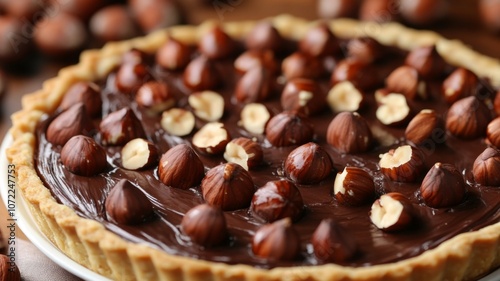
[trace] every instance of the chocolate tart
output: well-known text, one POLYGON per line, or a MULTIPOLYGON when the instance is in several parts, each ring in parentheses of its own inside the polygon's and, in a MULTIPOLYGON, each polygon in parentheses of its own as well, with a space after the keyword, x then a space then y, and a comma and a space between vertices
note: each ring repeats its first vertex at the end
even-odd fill
MULTIPOLYGON (((16 168, 18 185, 41 231, 70 258, 104 276, 117 280, 472 280, 500 266, 500 189, 474 172, 473 161, 489 146, 496 153, 490 138, 496 131, 485 127, 494 117, 494 92, 500 88, 500 62, 472 50, 459 41, 448 40, 433 32, 412 30, 396 23, 381 24, 344 19, 325 22, 311 22, 285 15, 267 20, 285 42, 273 46, 284 50, 273 52, 280 63, 294 53, 295 49, 313 27, 327 26, 337 40, 336 55, 315 66, 314 54, 302 61, 302 65, 283 66, 283 73, 268 66, 261 71, 276 73, 269 85, 262 82, 265 76, 235 85, 245 74, 235 73, 233 62, 244 50, 244 42, 260 22, 208 22, 199 26, 177 26, 128 41, 107 44, 103 49, 84 52, 78 64, 61 70, 58 76, 45 82, 42 89, 22 98, 23 109, 13 115, 13 143, 6 155, 16 168), (336 108, 323 99, 307 106, 286 103, 293 95, 279 100, 292 76, 311 79, 312 83, 295 87, 330 89, 362 71, 329 76, 341 66, 346 55, 340 50, 355 38, 371 38, 396 59, 346 86, 348 92, 362 92, 364 107, 355 109, 359 114, 336 108), (165 81, 178 91, 176 106, 195 112, 194 130, 178 136, 169 135, 160 125, 162 109, 152 113, 138 105, 135 88, 125 104, 118 101, 130 79, 118 82, 120 68, 129 61, 145 62, 144 72, 154 73, 147 80, 165 81), (442 98, 419 96, 421 86, 408 90, 408 81, 398 92, 405 92, 403 107, 391 96, 395 91, 390 78, 412 51, 430 47, 443 64, 418 73, 434 93, 441 93, 442 81, 456 69, 462 68, 470 71, 481 87, 475 96, 458 98, 448 103, 442 98), (68 131, 63 127, 49 128, 65 112, 60 106, 69 88, 79 82, 92 82, 101 88, 102 115, 85 124, 71 134, 88 134, 94 148, 64 151, 72 136, 57 134, 68 131), (203 54, 222 64, 203 74, 211 79, 182 79, 184 69, 173 71, 158 70, 153 55, 171 39, 192 47, 189 61, 194 61, 203 54), (114 120, 128 129, 125 138, 148 139, 152 156, 142 169, 124 167, 122 147, 130 142, 107 137, 104 122, 112 112, 120 112, 114 120), (256 102, 267 105, 273 117, 261 131, 248 132, 252 126, 242 128, 239 114, 243 105, 256 102), (221 93, 224 103, 222 117, 196 113, 196 104, 187 99, 209 88, 221 93), (232 142, 258 144, 252 160, 227 165, 223 154, 232 142), (445 132, 446 140, 434 144, 431 153, 420 139, 424 132, 410 138, 409 127, 422 128, 429 123, 445 132), (208 123, 216 124, 210 129, 231 135, 211 146, 198 143, 195 136, 208 123), (454 108, 457 102, 465 103, 474 97, 475 112, 466 111, 477 124, 469 130, 454 126, 465 113, 454 108), (229 195, 222 199, 210 193, 222 168, 239 176, 226 181, 229 195), (374 208, 393 201, 400 207, 397 223, 385 223, 376 218, 376 212, 393 212, 374 208), (222 49, 195 49, 212 32, 213 38, 235 43, 224 56, 222 49), (432 111, 417 111, 431 106, 440 115, 447 114, 446 123, 457 117, 456 123, 438 125, 428 118, 418 124, 416 117, 432 111), (270 199, 262 201, 266 192, 277 192, 287 202, 277 211, 269 210, 270 199), (175 177, 165 168, 175 157, 186 161, 176 162, 185 170, 175 177), (96 160, 97 165, 87 165, 82 173, 74 152, 96 160), (301 169, 306 154, 314 158, 313 172, 301 169), (352 178, 351 183, 343 186, 347 193, 338 194, 336 180, 352 178), (375 109, 393 101, 398 105, 379 115, 375 109), (365 199, 360 195, 350 199, 351 192, 358 194, 361 183, 369 188, 365 199), (204 216, 196 221, 191 210, 199 205, 204 216), (199 234, 213 228, 223 239, 199 234), (118 186, 126 198, 122 202, 114 192, 118 186), (407 107, 408 111, 400 120, 392 117, 407 107), (334 117, 345 122, 331 130, 334 117), (411 156, 409 160, 395 159, 398 153, 411 156), (266 97, 265 84, 276 94, 266 97), (213 73, 224 73, 214 85, 213 73), (357 133, 353 139, 341 139, 353 131, 357 133), (141 125, 128 117, 134 111, 141 125), (293 130, 282 129, 283 123, 292 124, 293 130), (126 207, 135 208, 134 215, 123 211, 126 207), (234 178, 238 179, 238 189, 231 188, 234 178), (315 72, 318 68, 327 73, 327 78, 315 72), (390 165, 395 161, 407 161, 402 165, 390 165), (413 218, 406 224, 403 213, 413 218), (210 85, 194 86, 200 80, 210 85), (227 228, 221 227, 221 212, 227 228), (441 66, 441 73, 429 74, 441 66), (362 117, 368 129, 358 123, 362 117), (214 34, 214 25, 223 28, 214 34), (211 209, 204 202, 220 207, 211 209), (251 92, 256 83, 260 90, 251 92), (118 121, 131 122, 127 127, 118 121), (375 76, 381 81, 369 82, 375 76)), ((484 178, 493 178, 495 165, 488 163, 476 169, 485 168, 484 178)), ((75 105, 66 120, 77 120, 83 106, 75 105)), ((217 106, 220 96, 207 95, 204 102, 217 106)), ((305 49, 313 54, 320 43, 313 40, 305 49)), ((411 75, 392 80, 410 81, 411 75)))

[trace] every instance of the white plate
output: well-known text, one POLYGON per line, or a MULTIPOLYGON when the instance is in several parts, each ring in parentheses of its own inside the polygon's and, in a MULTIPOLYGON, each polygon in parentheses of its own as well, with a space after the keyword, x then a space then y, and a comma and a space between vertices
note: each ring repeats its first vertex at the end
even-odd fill
MULTIPOLYGON (((75 275, 85 280, 106 281, 111 281, 111 280, 86 268, 72 260, 63 253, 42 234, 38 228, 27 210, 26 204, 22 196, 16 193, 16 212, 17 224, 29 240, 42 252, 49 258, 57 264, 75 275)), ((7 182, 7 165, 8 165, 5 153, 6 148, 12 143, 12 138, 10 134, 7 134, 0 148, 0 184, 2 185, 7 182)), ((500 281, 500 267, 499 269, 477 281, 500 281)), ((6 202, 8 188, 0 188, 0 194, 5 204, 6 202)))

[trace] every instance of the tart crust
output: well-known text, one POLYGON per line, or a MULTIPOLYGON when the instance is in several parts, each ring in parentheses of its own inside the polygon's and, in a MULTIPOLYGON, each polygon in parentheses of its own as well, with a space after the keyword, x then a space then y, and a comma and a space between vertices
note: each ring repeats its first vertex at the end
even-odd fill
MULTIPOLYGON (((33 159, 36 142, 34 131, 38 120, 45 115, 55 111, 68 87, 78 81, 94 81, 104 77, 120 62, 121 54, 134 47, 148 52, 155 52, 170 36, 188 43, 195 43, 206 28, 213 24, 220 24, 213 21, 197 26, 178 26, 156 32, 144 37, 116 43, 111 43, 99 50, 90 50, 83 53, 78 64, 62 69, 56 77, 45 82, 42 89, 24 96, 22 100, 22 110, 12 115, 13 127, 9 130, 14 142, 7 152, 7 159, 16 167, 18 186, 39 228, 61 251, 80 264, 106 277, 117 280, 361 280, 369 281, 388 280, 470 280, 486 273, 500 265, 500 222, 476 231, 461 234, 418 256, 394 263, 354 268, 332 264, 316 266, 277 268, 266 270, 244 265, 230 265, 171 255, 148 246, 129 242, 108 231, 98 222, 77 216, 73 210, 66 206, 57 203, 36 173, 33 159)), ((435 44, 442 57, 452 65, 468 68, 478 75, 489 79, 494 87, 500 88, 500 61, 475 52, 459 41, 448 40, 431 31, 419 31, 407 28, 397 23, 378 24, 347 19, 338 19, 329 22, 332 32, 340 38, 350 38, 364 36, 372 37, 381 43, 409 50, 416 47, 435 44)), ((299 39, 314 22, 286 15, 269 18, 284 37, 299 39)), ((257 22, 251 21, 222 23, 223 29, 234 38, 243 38, 257 22)))

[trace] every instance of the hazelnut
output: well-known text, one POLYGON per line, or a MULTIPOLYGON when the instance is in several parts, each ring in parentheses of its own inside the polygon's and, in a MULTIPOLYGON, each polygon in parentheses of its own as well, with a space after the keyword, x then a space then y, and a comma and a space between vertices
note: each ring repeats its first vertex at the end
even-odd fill
POLYGON ((273 75, 278 72, 278 63, 275 58, 274 53, 270 50, 266 49, 264 50, 248 50, 236 58, 234 62, 234 66, 237 71, 241 73, 244 73, 256 67, 261 67, 269 73, 273 75))
POLYGON ((226 146, 230 139, 230 136, 228 132, 223 123, 215 122, 211 122, 206 124, 199 130, 193 135, 192 142, 193 146, 202 152, 211 155, 220 154, 224 151, 226 146))
POLYGON ((362 0, 361 5, 359 11, 359 18, 364 21, 372 21, 380 23, 387 22, 395 21, 399 20, 399 1, 393 0, 362 0))
POLYGON ((66 92, 61 102, 60 107, 62 110, 66 110, 75 104, 81 102, 85 105, 85 108, 89 116, 93 117, 97 117, 101 115, 102 105, 101 91, 100 87, 96 84, 92 82, 77 82, 70 87, 66 92))
POLYGON ((442 92, 445 99, 449 104, 451 104, 460 99, 469 96, 475 95, 478 90, 478 77, 471 71, 464 68, 458 68, 450 74, 443 82, 442 87, 442 92))
POLYGON ((493 98, 493 102, 494 110, 497 115, 500 115, 500 90, 498 90, 493 98))
POLYGON ((481 17, 480 18, 485 26, 492 32, 496 32, 500 31, 500 21, 498 17, 498 11, 500 11, 500 1, 496 0, 479 0, 478 4, 481 17))
POLYGON ((262 148, 259 143, 247 138, 240 137, 232 140, 226 145, 225 151, 223 156, 226 161, 236 163, 243 167, 246 170, 252 169, 259 165, 263 160, 263 152, 262 148))
POLYGON ((170 70, 177 70, 185 68, 189 63, 191 59, 191 51, 189 47, 185 44, 179 41, 172 37, 169 37, 167 42, 162 45, 158 50, 156 54, 156 63, 163 68, 170 70))
POLYGON ((107 155, 105 150, 95 142, 95 140, 89 137, 81 135, 76 135, 68 140, 61 149, 61 161, 63 164, 71 173, 82 176, 94 176, 106 170, 108 166, 107 161, 107 155))
POLYGON ((334 1, 328 0, 319 0, 317 4, 317 12, 321 18, 330 19, 340 18, 347 17, 356 17, 359 6, 359 0, 338 0, 334 1))
POLYGON ((473 166, 472 173, 476 182, 482 185, 487 186, 500 186, 500 151, 496 148, 491 147, 487 147, 475 160, 473 166))
POLYGON ((262 66, 257 66, 247 71, 237 82, 234 93, 236 100, 243 103, 256 102, 260 102, 268 99, 271 95, 273 91, 274 84, 273 77, 269 71, 262 66))
POLYGON ((381 155, 380 158, 379 164, 381 172, 391 180, 401 182, 413 182, 422 174, 424 167, 424 157, 422 152, 419 148, 409 145, 404 145, 390 150, 388 152, 381 155))
POLYGON ((192 242, 205 247, 209 247, 219 245, 226 241, 228 234, 227 225, 224 214, 220 208, 206 204, 201 204, 190 209, 183 217, 181 223, 181 231, 190 238, 192 242))
POLYGON ((323 219, 313 233, 311 239, 311 243, 313 247, 314 254, 317 259, 323 263, 340 263, 348 261, 354 257, 358 250, 358 246, 356 242, 340 224, 332 219, 323 219))
POLYGON ((290 217, 293 221, 297 221, 301 217, 304 207, 303 200, 300 192, 294 184, 287 180, 277 180, 268 182, 256 191, 253 196, 250 209, 253 214, 267 222, 272 222, 280 219, 290 217))
POLYGON ((198 156, 191 147, 186 144, 178 144, 170 149, 161 156, 158 168, 158 174, 159 178, 165 185, 176 188, 184 189, 188 189, 199 184, 204 176, 204 165, 198 156))
POLYGON ((173 94, 166 83, 154 81, 150 81, 142 85, 138 90, 135 97, 135 100, 139 106, 147 109, 151 113, 156 114, 164 111, 170 108, 175 105, 176 100, 173 94))
POLYGON ((407 99, 412 100, 418 96, 422 97, 426 96, 426 86, 425 82, 420 79, 419 75, 417 70, 409 66, 404 65, 397 68, 389 74, 385 82, 387 90, 393 93, 399 93, 404 95, 407 99))
POLYGON ((132 19, 132 16, 126 5, 114 4, 116 5, 110 5, 102 8, 91 17, 89 24, 90 31, 94 36, 103 42, 114 41, 119 41, 129 39, 140 35, 141 33, 138 27, 132 19))
POLYGON ((108 217, 116 223, 130 225, 139 224, 150 219, 154 213, 152 204, 144 193, 137 187, 126 179, 121 179, 116 183, 107 196, 105 203, 106 212, 108 217))
POLYGON ((306 120, 304 116, 294 111, 284 111, 272 117, 268 122, 266 126, 265 133, 267 139, 273 146, 280 147, 295 145, 300 145, 308 142, 312 140, 314 133, 313 125, 306 120))
POLYGON ((425 26, 433 24, 442 19, 447 15, 448 11, 448 4, 446 0, 399 0, 399 9, 402 16, 407 22, 413 25, 420 26, 425 26))
POLYGON ((294 260, 299 256, 301 249, 300 240, 300 236, 293 226, 291 221, 289 218, 285 218, 273 223, 265 225, 258 229, 255 233, 252 240, 252 252, 256 255, 263 258, 274 260, 294 260))
POLYGON ((466 184, 462 175, 458 169, 453 165, 438 162, 433 165, 424 178, 420 187, 420 192, 424 202, 427 206, 435 208, 450 207, 458 204, 464 200, 466 189, 466 184))
POLYGON ((439 53, 437 52, 436 47, 433 45, 431 46, 418 47, 412 50, 407 56, 405 60, 405 64, 412 67, 416 69, 421 76, 425 79, 436 79, 440 77, 445 73, 446 63, 439 53))
POLYGON ((349 81, 343 81, 334 85, 329 91, 327 95, 326 100, 332 112, 337 113, 347 111, 353 112, 361 109, 363 105, 365 99, 363 93, 359 90, 349 81))
MULTIPOLYGON (((347 44, 347 57, 352 58, 358 61, 369 64, 374 62, 384 57, 386 53, 385 47, 378 42, 374 39, 369 37, 360 37, 358 38, 354 38, 349 40, 347 44)), ((364 1, 367 2, 377 2, 377 0, 372 0, 370 1, 364 1)))
POLYGON ((221 59, 231 57, 235 52, 237 48, 236 43, 231 37, 227 35, 223 29, 220 26, 216 25, 205 33, 204 33, 199 42, 198 45, 200 52, 208 58, 211 59, 221 59))
POLYGON ((192 112, 185 109, 179 108, 172 108, 162 113, 162 117, 160 122, 161 126, 168 134, 176 136, 180 136, 180 137, 189 135, 193 130, 195 126, 195 121, 196 123, 195 117, 192 112))
POLYGON ((147 54, 145 51, 135 48, 131 48, 123 53, 121 57, 121 63, 124 64, 146 64, 148 59, 147 58, 147 54))
POLYGON ((206 174, 201 183, 201 190, 204 200, 209 204, 219 207, 224 211, 232 211, 248 207, 250 204, 255 191, 255 187, 251 175, 243 167, 236 163, 229 162, 231 163, 224 163, 210 169, 206 174))
POLYGON ((320 182, 330 175, 333 170, 333 163, 329 155, 322 147, 315 143, 310 142, 296 148, 289 153, 284 163, 284 169, 287 176, 293 181, 300 184, 311 184, 320 182))
POLYGON ((283 110, 289 111, 291 110, 295 110, 307 116, 313 115, 320 112, 325 106, 324 99, 325 101, 325 96, 320 87, 313 80, 302 78, 293 78, 286 83, 281 95, 281 103, 283 110))
POLYGON ((410 120, 412 114, 412 110, 409 105, 405 96, 405 95, 397 93, 390 93, 386 95, 376 95, 376 98, 379 105, 376 111, 376 117, 382 124, 390 126, 398 126, 403 125, 410 120))
MULTIPOLYGON (((434 140, 438 134, 444 134, 445 130, 444 125, 444 121, 434 110, 430 109, 424 109, 417 113, 409 123, 405 131, 405 136, 406 140, 416 145, 420 145, 425 144, 426 141, 432 139, 435 143, 441 140, 434 140)), ((441 142, 445 142, 442 139, 441 142)))
POLYGON ((288 81, 294 78, 305 78, 314 79, 319 78, 327 74, 327 72, 320 58, 314 57, 301 52, 294 52, 283 60, 282 65, 282 72, 284 76, 288 81))
POLYGON ((330 81, 334 85, 343 81, 349 81, 357 88, 363 90, 369 90, 376 86, 380 82, 374 73, 371 65, 366 63, 361 60, 353 58, 347 58, 340 61, 335 68, 332 73, 330 81))
MULTIPOLYGON (((98 9, 102 7, 104 3, 99 0, 69 0, 64 2, 64 3, 57 0, 49 0, 49 3, 53 5, 58 5, 57 7, 63 12, 77 17, 86 23, 90 18, 98 9)), ((27 0, 31 2, 37 2, 35 1, 27 0)), ((12 2, 18 2, 17 0, 12 2)))
POLYGON ((498 148, 500 148, 500 117, 498 117, 489 122, 486 131, 487 141, 492 145, 498 148))
MULTIPOLYGON (((26 58, 31 59, 30 54, 34 46, 31 40, 29 40, 21 36, 26 26, 20 18, 12 16, 0 15, 0 59, 2 66, 18 64, 19 63, 23 65, 31 62, 26 62, 26 58)), ((5 1, 1 3, 13 3, 18 1, 5 1)))
POLYGON ((316 25, 309 29, 299 42, 299 50, 303 53, 308 55, 312 57, 332 56, 340 52, 340 45, 337 38, 334 36, 329 27, 326 23, 321 23, 316 25))
POLYGON ((145 138, 145 133, 140 120, 136 116, 131 108, 126 107, 108 114, 101 121, 99 125, 99 130, 101 134, 101 141, 103 145, 122 145, 135 138, 145 138))
POLYGON ((131 9, 134 19, 139 25, 144 33, 150 33, 157 30, 179 24, 183 21, 181 9, 177 1, 169 0, 132 0, 127 2, 131 9))
POLYGON ((2 254, 0 254, 0 280, 11 281, 21 281, 21 274, 19 269, 15 263, 11 261, 9 256, 2 254))
POLYGON ((267 49, 272 51, 277 55, 284 47, 284 39, 276 28, 272 24, 271 22, 266 21, 262 21, 257 23, 246 37, 245 42, 247 48, 253 50, 263 50, 267 49))
POLYGON ((216 88, 221 83, 221 79, 215 68, 214 63, 205 56, 198 56, 189 63, 186 67, 184 71, 183 78, 184 83, 187 87, 193 91, 197 91, 208 90, 216 88))
POLYGON ((455 102, 449 109, 446 118, 446 129, 453 135, 460 138, 469 139, 476 138, 486 134, 487 126, 491 119, 491 114, 488 108, 484 103, 474 96, 468 96, 470 97, 463 98, 455 102))
POLYGON ((36 22, 40 16, 40 12, 44 6, 45 2, 39 2, 31 0, 18 0, 14 1, 6 1, 1 4, 2 8, 2 12, 8 15, 19 19, 23 19, 27 20, 27 22, 36 24, 36 22))
POLYGON ((412 223, 414 215, 414 209, 411 201, 402 194, 397 192, 392 192, 383 195, 372 204, 369 216, 372 223, 379 229, 389 232, 402 230, 408 228, 412 223))
POLYGON ((373 135, 366 121, 362 116, 355 112, 341 112, 332 119, 327 129, 326 139, 327 143, 331 145, 342 153, 358 153, 367 151, 371 146, 373 142, 373 135))
POLYGON ((115 79, 115 85, 118 90, 123 93, 128 94, 132 94, 136 91, 146 82, 151 79, 151 75, 148 70, 146 65, 139 63, 126 63, 121 65, 116 74, 115 79))
POLYGON ((223 116, 224 112, 224 99, 219 93, 211 91, 203 91, 199 92, 196 92, 189 95, 188 100, 189 105, 192 107, 195 115, 196 116, 201 119, 209 122, 218 121, 223 116))
POLYGON ((350 206, 360 206, 370 201, 375 196, 375 188, 374 181, 371 175, 363 169, 356 167, 345 167, 343 171, 338 173, 335 179, 333 187, 333 195, 340 204, 350 206))
POLYGON ((72 137, 76 135, 84 135, 91 136, 94 132, 95 128, 89 116, 88 116, 86 108, 82 102, 75 104, 55 117, 50 123, 46 131, 46 137, 49 142, 55 145, 63 145, 72 137))
POLYGON ((136 170, 140 169, 147 168, 157 163, 159 156, 158 150, 154 144, 144 139, 140 138, 136 138, 126 143, 121 150, 121 158, 122 166, 126 169, 132 170, 136 170))
POLYGON ((263 134, 267 123, 271 119, 271 114, 265 105, 260 103, 249 103, 245 104, 240 114, 240 123, 243 128, 249 132, 255 134, 263 134))

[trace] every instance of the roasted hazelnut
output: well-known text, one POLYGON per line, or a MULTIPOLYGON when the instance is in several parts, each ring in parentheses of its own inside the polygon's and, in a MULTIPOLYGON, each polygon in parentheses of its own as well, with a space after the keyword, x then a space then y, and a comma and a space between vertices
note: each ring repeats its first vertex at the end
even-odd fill
POLYGON ((379 105, 376 111, 376 117, 382 124, 390 126, 400 126, 406 124, 411 118, 413 111, 405 95, 397 93, 381 94, 378 90, 375 95, 376 100, 379 105))
POLYGON ((489 122, 489 123, 486 130, 487 141, 492 145, 498 148, 500 148, 500 117, 498 117, 489 122))
POLYGON ((500 186, 500 151, 496 148, 491 147, 487 147, 475 160, 473 166, 472 173, 476 182, 482 185, 487 186, 500 186))
POLYGON ((324 102, 325 98, 324 94, 317 84, 313 80, 301 78, 295 78, 289 81, 288 81, 283 90, 281 96, 281 103, 283 110, 295 110, 308 116, 313 115, 321 111, 324 107, 324 102))
POLYGON ((209 247, 219 245, 226 241, 228 234, 227 225, 224 214, 220 208, 206 204, 201 204, 190 209, 183 217, 181 223, 181 231, 190 238, 192 242, 205 247, 209 247))
POLYGON ((198 56, 189 63, 186 67, 184 71, 183 78, 184 83, 190 90, 194 91, 198 91, 214 89, 216 87, 221 83, 221 78, 217 72, 213 63, 213 62, 204 56, 198 56))
POLYGON ((142 169, 150 167, 158 162, 159 154, 158 150, 154 144, 150 142, 145 139, 140 138, 136 138, 126 143, 121 150, 121 159, 122 165, 125 169, 134 170, 142 169))
POLYGON ((399 1, 393 0, 362 0, 361 5, 359 11, 359 18, 364 21, 372 21, 381 23, 395 21, 399 20, 399 1))
POLYGON ((301 52, 313 57, 332 56, 340 52, 340 46, 337 38, 334 36, 329 27, 326 23, 320 23, 313 27, 308 30, 304 36, 299 42, 299 49, 301 52))
POLYGON ((485 26, 492 32, 496 32, 500 31, 500 22, 498 16, 498 11, 500 11, 500 1, 496 0, 480 0, 478 1, 479 11, 481 16, 480 18, 485 26))
POLYGON ((24 0, 17 0, 15 1, 5 1, 1 3, 2 12, 4 12, 8 15, 16 18, 25 20, 30 23, 35 24, 39 20, 39 16, 40 12, 44 7, 45 4, 44 1, 24 0))
POLYGON ((49 142, 55 145, 63 145, 71 138, 76 135, 85 135, 89 136, 94 132, 95 128, 90 118, 87 113, 86 106, 82 103, 77 103, 61 113, 51 121, 46 131, 46 137, 49 142))
POLYGON ((220 154, 224 151, 226 146, 231 138, 228 131, 225 127, 223 123, 217 122, 208 122, 193 135, 192 142, 193 146, 201 152, 211 155, 215 155, 220 154))
MULTIPOLYGON (((67 0, 63 2, 56 0, 49 0, 53 7, 57 7, 60 11, 65 13, 70 14, 80 19, 86 23, 94 13, 106 3, 100 0, 67 0)), ((11 2, 16 2, 15 0, 11 2)))
POLYGON ((114 41, 119 41, 135 37, 141 34, 138 27, 132 19, 132 16, 126 5, 121 5, 117 4, 108 6, 102 8, 93 15, 90 20, 89 25, 90 30, 94 36, 103 42, 114 41))
POLYGON ((408 228, 413 221, 414 213, 414 209, 410 200, 401 193, 393 192, 383 195, 372 204, 369 216, 372 223, 378 228, 384 231, 390 232, 402 230, 408 228))
POLYGON ((147 53, 144 51, 140 49, 136 48, 131 48, 123 53, 121 57, 121 63, 124 64, 146 64, 147 62, 147 53))
POLYGON ((354 112, 360 110, 363 106, 365 99, 364 94, 358 89, 349 81, 343 81, 334 85, 329 91, 327 95, 326 100, 332 112, 337 113, 347 111, 354 112))
POLYGON ((82 176, 94 176, 106 170, 108 166, 107 161, 107 156, 105 150, 95 142, 95 140, 89 137, 81 135, 76 135, 68 140, 61 150, 61 161, 63 164, 71 173, 82 176))
MULTIPOLYGON (((11 16, 0 15, 0 61, 3 66, 12 66, 18 63, 24 63, 24 61, 29 54, 33 47, 33 45, 31 41, 21 35, 23 31, 24 26, 22 21, 18 18, 11 16)), ((10 2, 17 2, 15 1, 7 1, 10 2)))
POLYGON ((434 23, 442 19, 447 15, 448 9, 448 4, 446 0, 399 0, 399 10, 403 18, 409 23, 413 25, 420 26, 426 26, 434 23))
POLYGON ((201 183, 201 181, 204 176, 204 165, 198 156, 190 146, 186 144, 178 144, 170 149, 161 156, 158 171, 159 178, 165 185, 176 188, 184 189, 188 189, 201 183))
POLYGON ((239 124, 246 130, 251 133, 256 134, 263 134, 265 131, 266 125, 271 118, 271 114, 268 108, 264 104, 258 103, 246 103, 240 113, 240 120, 239 124))
POLYGON ((101 141, 103 145, 122 145, 135 138, 145 138, 145 133, 141 121, 137 117, 131 108, 126 107, 110 113, 102 119, 99 125, 99 129, 101 136, 101 141))
POLYGON ((385 81, 386 87, 390 92, 403 94, 407 99, 412 100, 419 96, 426 96, 426 89, 425 82, 421 80, 418 71, 412 67, 404 65, 399 67, 392 71, 385 81))
POLYGON ((115 85, 117 89, 123 93, 130 94, 134 93, 145 83, 151 79, 151 75, 148 70, 146 65, 141 63, 126 63, 121 65, 116 74, 115 79, 115 85))
POLYGON ((424 157, 422 152, 419 148, 409 145, 404 145, 391 150, 381 155, 379 163, 381 172, 391 180, 401 182, 412 182, 416 181, 423 171, 425 166, 424 163, 424 157))
POLYGON ((284 40, 278 30, 273 26, 271 22, 265 21, 257 23, 247 36, 246 36, 245 40, 246 48, 254 50, 263 50, 267 49, 272 51, 277 55, 284 47, 284 40))
POLYGON ((248 138, 243 137, 239 137, 231 140, 226 146, 225 151, 223 156, 226 161, 236 163, 243 167, 246 171, 254 168, 260 164, 263 160, 263 152, 262 148, 260 144, 248 138))
POLYGON ((6 255, 2 254, 0 254, 0 280, 5 281, 21 281, 21 275, 20 271, 15 262, 12 262, 10 257, 6 255))
POLYGON ((458 68, 450 74, 443 82, 442 87, 442 92, 445 99, 449 104, 451 104, 460 99, 469 96, 475 95, 478 91, 478 77, 471 71, 464 68, 458 68))
POLYGON ((128 3, 133 15, 133 17, 139 25, 144 33, 149 33, 164 28, 181 23, 183 20, 181 9, 177 1, 169 0, 130 0, 128 3))
POLYGON ((137 187, 129 181, 125 179, 120 179, 114 186, 109 193, 105 201, 105 207, 108 218, 119 224, 123 224, 130 225, 139 224, 146 221, 152 217, 154 213, 152 204, 144 193, 137 187))
POLYGON ((267 222, 272 222, 280 219, 290 217, 293 221, 297 221, 301 217, 304 207, 303 199, 299 190, 293 183, 287 180, 277 180, 268 182, 254 193, 250 209, 253 214, 267 222))
POLYGON ((188 103, 193 110, 195 115, 199 118, 206 121, 210 122, 217 121, 223 116, 224 112, 224 106, 225 104, 224 99, 219 93, 211 91, 203 91, 192 93, 188 98, 188 103))
POLYGON ((87 30, 83 22, 79 19, 71 15, 62 13, 58 13, 52 17, 48 17, 39 22, 34 32, 34 41, 40 50, 46 55, 56 57, 71 56, 76 54, 84 48, 87 42, 88 35, 87 30))
POLYGON ((293 181, 300 184, 311 184, 319 182, 329 176, 334 169, 332 160, 328 154, 322 147, 315 143, 310 142, 298 147, 289 153, 284 163, 284 169, 287 176, 293 181))
POLYGON ((255 232, 252 241, 252 252, 256 255, 263 258, 274 260, 294 260, 299 256, 301 248, 300 243, 300 237, 298 233, 294 228, 290 219, 288 217, 270 224, 264 225, 255 232))
POLYGON ((190 134, 193 130, 195 126, 196 122, 195 116, 191 111, 181 108, 171 108, 171 109, 164 111, 162 115, 160 123, 162 128, 169 134, 176 136, 186 136, 190 134))
POLYGON ((278 71, 278 63, 275 58, 274 53, 270 50, 266 49, 264 50, 248 50, 236 58, 234 62, 234 66, 237 71, 244 73, 252 69, 257 67, 261 67, 274 76, 278 71))
POLYGON ((373 135, 366 121, 362 116, 355 112, 341 112, 332 119, 327 129, 326 139, 327 143, 331 145, 342 153, 358 153, 367 151, 371 146, 373 142, 373 135))
POLYGON ((237 82, 234 93, 236 100, 244 103, 265 101, 267 99, 272 95, 274 86, 273 75, 272 77, 271 73, 262 66, 256 66, 245 73, 237 82))
POLYGON ((346 17, 356 17, 359 6, 359 0, 338 0, 334 1, 328 0, 319 0, 317 4, 317 11, 320 17, 327 19, 332 19, 346 17))
MULTIPOLYGON (((362 62, 367 64, 372 63, 380 59, 385 56, 386 52, 385 47, 378 42, 374 39, 369 37, 362 37, 358 38, 354 38, 349 40, 347 44, 347 54, 346 56, 362 62)), ((366 2, 375 2, 372 0, 370 0, 366 2)))
POLYGON ((174 106, 176 101, 174 96, 169 87, 166 83, 154 81, 150 81, 142 85, 138 90, 135 97, 135 100, 140 107, 146 108, 150 112, 154 114, 160 113, 174 106))
POLYGON ((437 79, 445 73, 446 63, 439 53, 437 52, 436 47, 434 45, 430 46, 418 47, 412 50, 407 56, 405 60, 405 64, 412 67, 416 69, 421 76, 425 79, 437 79))
POLYGON ((375 196, 375 187, 373 178, 368 172, 358 167, 345 167, 343 171, 338 173, 336 176, 333 187, 333 194, 339 204, 350 206, 360 206, 370 201, 375 196))
POLYGON ((85 108, 89 116, 93 117, 97 117, 101 115, 102 105, 101 92, 100 87, 96 84, 92 82, 85 82, 81 81, 83 82, 78 82, 71 86, 66 92, 61 102, 60 109, 65 110, 69 108, 75 104, 81 102, 85 105, 85 108))
POLYGON ((204 200, 209 204, 219 207, 224 211, 231 211, 249 207, 255 190, 255 187, 251 175, 241 165, 231 162, 221 164, 210 169, 206 174, 201 183, 201 190, 204 200))
POLYGON ((412 120, 409 122, 407 127, 405 131, 405 136, 406 140, 416 145, 420 145, 425 144, 426 140, 431 140, 435 142, 444 142, 444 139, 435 139, 440 135, 444 135, 445 130, 444 125, 444 121, 434 110, 430 109, 424 109, 414 116, 412 120))
POLYGON ((156 54, 156 63, 160 66, 166 69, 171 70, 177 70, 185 68, 189 63, 191 59, 191 51, 189 47, 185 44, 179 41, 172 37, 169 37, 167 41, 159 48, 156 54))
POLYGON ((294 52, 283 60, 282 65, 282 72, 284 76, 288 81, 294 78, 307 78, 312 79, 321 77, 327 74, 327 72, 320 58, 313 57, 301 52, 294 52))
POLYGON ((343 81, 349 81, 357 88, 363 90, 369 90, 375 87, 380 82, 372 70, 372 66, 360 60, 353 58, 347 58, 340 61, 335 68, 332 73, 330 80, 333 85, 343 81))
POLYGON ((458 204, 464 200, 466 189, 466 184, 462 175, 458 169, 453 165, 438 162, 432 166, 422 181, 420 188, 420 193, 426 205, 430 207, 437 208, 450 207, 458 204))
POLYGON ((498 90, 494 96, 493 99, 494 112, 498 115, 500 116, 500 90, 498 90))
POLYGON ((303 115, 294 111, 284 111, 272 117, 268 122, 266 126, 265 133, 267 139, 273 146, 280 147, 294 145, 300 145, 308 142, 312 140, 314 133, 314 127, 307 121, 303 115))
POLYGON ((463 98, 455 102, 449 109, 446 118, 446 129, 452 134, 457 137, 467 139, 477 138, 486 134, 487 126, 491 119, 491 114, 487 106, 480 100, 474 96, 463 98))
POLYGON ((230 57, 234 54, 237 49, 237 45, 235 41, 230 36, 225 33, 221 26, 216 25, 205 33, 201 38, 198 44, 199 49, 201 53, 210 59, 221 59, 230 57))
POLYGON ((313 233, 311 239, 311 243, 313 247, 314 254, 317 259, 323 263, 340 263, 348 261, 354 257, 358 250, 358 246, 356 242, 340 224, 332 219, 323 219, 313 233))

